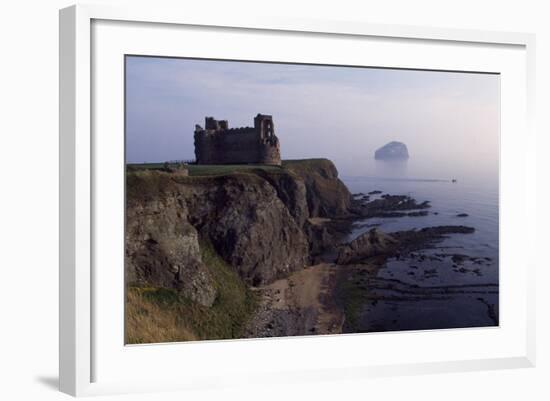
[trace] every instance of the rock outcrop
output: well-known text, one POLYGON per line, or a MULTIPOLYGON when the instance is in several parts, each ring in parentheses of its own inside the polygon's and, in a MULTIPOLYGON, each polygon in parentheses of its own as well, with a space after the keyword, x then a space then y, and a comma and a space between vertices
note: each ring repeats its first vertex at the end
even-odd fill
POLYGON ((338 177, 338 172, 334 164, 329 159, 312 159, 308 160, 291 160, 282 162, 285 168, 299 177, 304 181, 306 189, 307 203, 310 217, 321 217, 332 218, 349 216, 352 196, 345 184, 338 177))
POLYGON ((218 254, 230 265, 235 268, 246 282, 252 285, 258 285, 268 283, 291 272, 305 267, 308 261, 308 241, 298 222, 302 217, 294 218, 288 208, 278 196, 274 187, 266 180, 254 174, 233 174, 216 177, 200 177, 178 181, 178 197, 187 204, 190 211, 189 221, 199 230, 202 236, 210 241, 218 254))
POLYGON ((358 237, 349 243, 341 247, 336 262, 339 264, 348 264, 358 262, 370 257, 389 254, 395 251, 397 245, 397 241, 392 236, 388 235, 377 229, 375 227, 366 233, 358 237))
POLYGON ((419 203, 413 198, 407 195, 392 195, 386 194, 377 199, 370 201, 368 198, 352 199, 350 210, 357 215, 364 218, 379 217, 401 217, 407 215, 412 217, 415 216, 422 216, 428 213, 425 211, 417 211, 421 209, 426 209, 431 207, 430 202, 426 201, 419 203), (403 211, 410 211, 412 210, 416 210, 416 212, 403 213, 403 211))
POLYGON ((380 160, 405 160, 409 158, 409 155, 407 147, 403 142, 392 141, 380 148, 375 151, 375 159, 380 160))
POLYGON ((420 249, 425 249, 430 247, 446 238, 447 235, 454 234, 472 234, 476 230, 472 227, 460 225, 447 225, 445 226, 426 227, 421 229, 401 231, 391 233, 392 237, 398 241, 400 245, 400 251, 404 253, 420 249))
POLYGON ((307 197, 308 189, 303 179, 299 176, 290 172, 286 171, 279 173, 271 173, 257 168, 254 173, 265 180, 275 189, 277 197, 282 201, 299 226, 302 227, 310 215, 307 202, 307 197))
POLYGON ((435 227, 428 227, 417 230, 416 229, 403 231, 399 231, 386 234, 378 229, 374 228, 358 237, 349 243, 341 246, 335 263, 344 265, 348 264, 359 263, 369 258, 377 256, 395 256, 420 249, 424 249, 432 247, 437 243, 445 239, 448 234, 470 234, 476 231, 473 227, 463 226, 437 226, 435 227))
POLYGON ((127 211, 126 247, 125 251, 126 275, 127 283, 178 289, 184 293, 188 298, 204 306, 211 306, 216 296, 216 292, 212 278, 202 262, 197 231, 188 221, 188 209, 173 197, 166 197, 139 203, 129 202, 127 211))

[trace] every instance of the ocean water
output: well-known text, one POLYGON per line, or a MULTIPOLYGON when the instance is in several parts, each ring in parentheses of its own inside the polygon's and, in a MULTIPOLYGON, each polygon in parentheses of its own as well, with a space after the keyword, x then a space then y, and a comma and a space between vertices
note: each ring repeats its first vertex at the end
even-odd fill
POLYGON ((356 223, 349 239, 355 238, 375 226, 386 232, 445 225, 464 225, 476 228, 474 234, 451 234, 433 249, 426 249, 398 258, 391 258, 375 272, 375 282, 385 284, 366 289, 379 297, 365 304, 362 311, 360 331, 377 331, 434 329, 493 326, 498 325, 499 241, 499 210, 498 173, 472 170, 470 174, 463 173, 458 176, 452 176, 443 169, 431 168, 417 168, 412 162, 377 162, 369 170, 370 174, 340 177, 354 194, 380 190, 383 194, 408 195, 420 202, 427 200, 432 204, 427 216, 390 218, 371 218, 356 223), (467 213, 468 217, 456 217, 461 213, 467 213), (387 290, 388 284, 396 290, 387 290))

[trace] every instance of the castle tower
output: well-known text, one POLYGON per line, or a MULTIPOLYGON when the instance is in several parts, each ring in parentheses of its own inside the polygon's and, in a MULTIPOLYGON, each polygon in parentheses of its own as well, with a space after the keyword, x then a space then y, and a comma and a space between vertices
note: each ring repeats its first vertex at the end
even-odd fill
POLYGON ((220 121, 218 121, 212 117, 205 117, 205 130, 210 130, 217 131, 220 129, 219 122, 220 121))
POLYGON ((254 119, 254 127, 259 134, 262 139, 268 138, 272 136, 275 136, 273 120, 271 115, 256 114, 258 115, 254 119))

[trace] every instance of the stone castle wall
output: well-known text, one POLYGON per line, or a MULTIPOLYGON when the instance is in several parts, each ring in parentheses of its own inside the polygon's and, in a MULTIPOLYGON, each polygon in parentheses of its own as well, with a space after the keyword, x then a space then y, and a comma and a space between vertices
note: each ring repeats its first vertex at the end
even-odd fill
POLYGON ((206 118, 206 130, 197 125, 195 132, 195 152, 197 164, 256 164, 281 165, 279 141, 273 132, 273 124, 270 116, 258 115, 255 120, 255 126, 229 129, 226 121, 219 122, 210 117, 206 118), (264 132, 263 127, 269 125, 269 132, 264 132))

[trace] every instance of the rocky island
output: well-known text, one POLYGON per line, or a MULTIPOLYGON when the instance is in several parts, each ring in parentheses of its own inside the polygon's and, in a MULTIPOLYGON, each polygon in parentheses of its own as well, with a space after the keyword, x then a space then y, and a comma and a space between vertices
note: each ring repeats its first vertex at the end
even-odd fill
POLYGON ((380 148, 375 151, 375 160, 407 160, 409 157, 407 146, 403 142, 392 141, 380 148))

